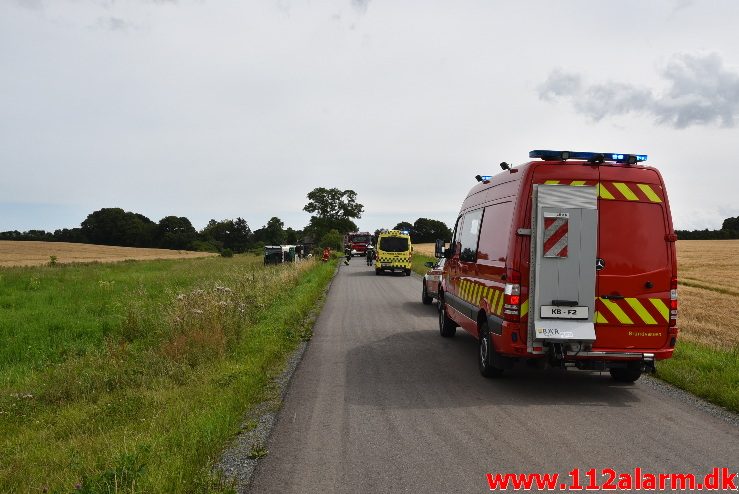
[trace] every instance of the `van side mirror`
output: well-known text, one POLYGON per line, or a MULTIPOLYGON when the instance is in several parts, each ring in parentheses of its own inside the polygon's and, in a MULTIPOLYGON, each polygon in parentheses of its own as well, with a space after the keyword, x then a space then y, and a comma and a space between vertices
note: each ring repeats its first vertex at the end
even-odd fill
POLYGON ((435 257, 438 258, 444 257, 445 253, 444 242, 442 239, 437 239, 435 242, 435 257))

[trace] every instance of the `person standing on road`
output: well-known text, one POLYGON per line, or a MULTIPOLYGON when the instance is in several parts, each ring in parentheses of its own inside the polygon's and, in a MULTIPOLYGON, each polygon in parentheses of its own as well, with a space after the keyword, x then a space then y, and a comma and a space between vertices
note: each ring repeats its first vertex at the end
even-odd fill
POLYGON ((352 255, 351 253, 351 249, 350 247, 346 247, 345 250, 345 257, 346 255, 345 265, 349 265, 349 261, 350 261, 352 255))
POLYGON ((368 266, 372 266, 372 264, 375 258, 375 252, 373 247, 372 246, 368 246, 366 252, 366 258, 367 264, 368 266))

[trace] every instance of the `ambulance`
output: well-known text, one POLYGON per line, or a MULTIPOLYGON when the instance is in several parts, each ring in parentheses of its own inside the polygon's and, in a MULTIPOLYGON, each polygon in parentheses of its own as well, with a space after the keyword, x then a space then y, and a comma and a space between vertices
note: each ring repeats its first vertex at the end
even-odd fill
POLYGON ((659 171, 645 165, 647 155, 541 150, 533 150, 529 155, 533 160, 517 167, 501 162, 502 174, 476 177, 479 183, 469 191, 455 224, 452 242, 446 250, 442 241, 436 243, 436 256, 446 258, 439 295, 439 329, 442 337, 452 337, 459 326, 479 339, 477 358, 481 375, 493 378, 520 362, 537 367, 552 366, 609 372, 619 382, 635 382, 644 371, 653 371, 656 360, 672 357, 677 337, 677 268, 674 233, 666 189, 659 171))
POLYGON ((411 275, 412 252, 413 249, 410 234, 406 231, 390 230, 379 233, 377 241, 376 251, 375 270, 377 276, 387 271, 399 271, 403 273, 407 276, 411 275))

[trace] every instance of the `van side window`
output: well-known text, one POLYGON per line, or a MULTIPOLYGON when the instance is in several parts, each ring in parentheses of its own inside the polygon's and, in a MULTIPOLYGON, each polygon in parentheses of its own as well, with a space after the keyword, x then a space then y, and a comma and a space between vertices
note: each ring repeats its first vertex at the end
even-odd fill
POLYGON ((497 262, 505 262, 510 231, 512 220, 513 204, 511 201, 492 205, 485 208, 484 222, 480 234, 480 238, 478 252, 478 259, 497 262))
POLYGON ((476 258, 479 233, 482 219, 482 210, 470 211, 464 215, 464 219, 462 231, 459 240, 461 244, 460 257, 460 261, 469 262, 474 262, 476 258))
POLYGON ((460 252, 460 247, 459 243, 462 230, 463 226, 463 216, 459 216, 456 223, 450 247, 454 252, 456 254, 460 252))

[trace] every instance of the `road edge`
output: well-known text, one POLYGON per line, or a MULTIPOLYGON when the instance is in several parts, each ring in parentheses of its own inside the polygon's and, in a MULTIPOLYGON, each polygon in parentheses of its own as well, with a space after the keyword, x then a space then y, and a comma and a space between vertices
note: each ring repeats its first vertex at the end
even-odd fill
MULTIPOLYGON (((213 468, 215 474, 220 475, 222 484, 234 488, 238 494, 248 493, 260 459, 268 455, 267 444, 277 422, 279 413, 293 377, 310 343, 310 339, 299 342, 298 347, 287 357, 284 370, 274 378, 270 386, 273 392, 273 397, 260 403, 246 413, 241 425, 241 430, 224 449, 218 461, 213 468)), ((309 328, 312 333, 337 275, 340 266, 338 262, 332 276, 315 306, 302 322, 304 327, 309 328)))

